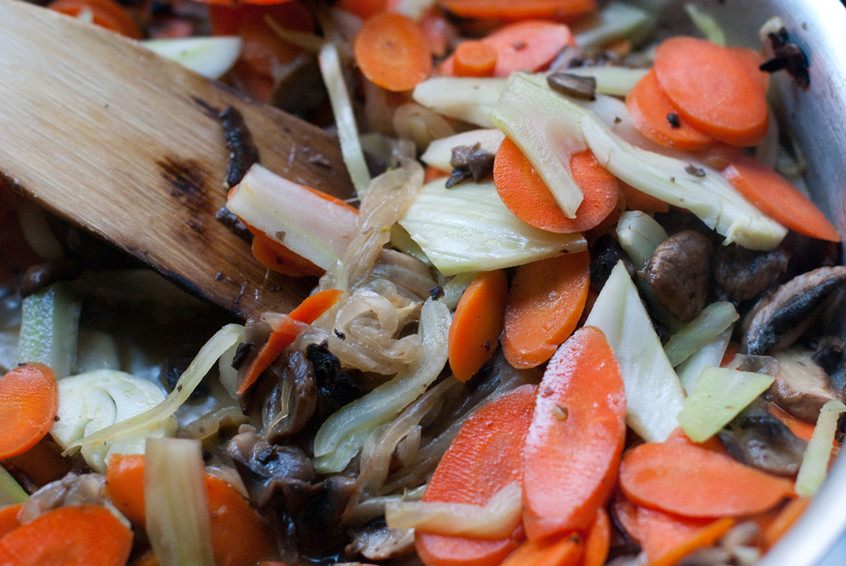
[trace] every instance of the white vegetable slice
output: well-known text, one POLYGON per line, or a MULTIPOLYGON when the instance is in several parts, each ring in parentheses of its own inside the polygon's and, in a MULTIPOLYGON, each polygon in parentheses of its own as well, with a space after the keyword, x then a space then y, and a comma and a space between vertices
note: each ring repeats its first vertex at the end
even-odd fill
POLYGON ((496 78, 435 77, 419 83, 415 88, 412 95, 416 102, 445 116, 459 119, 484 128, 490 128, 494 125, 490 118, 490 111, 499 98, 507 79, 496 78))
POLYGON ((678 420, 686 435, 695 442, 703 442, 718 432, 773 383, 775 378, 769 375, 716 367, 707 367, 702 370, 690 395, 684 400, 682 409, 678 415, 678 420))
POLYGON ((592 77, 596 80, 596 92, 612 96, 625 97, 638 81, 648 73, 648 69, 636 68, 631 68, 619 66, 606 65, 593 67, 588 66, 569 69, 563 72, 579 76, 592 77))
POLYGON ((633 261, 636 268, 640 269, 644 266, 659 245, 668 238, 667 232, 654 218, 640 211, 625 211, 620 216, 615 231, 620 245, 633 261))
POLYGON ((652 30, 657 24, 656 17, 652 14, 661 13, 657 10, 651 11, 626 3, 611 1, 602 10, 598 10, 592 17, 584 18, 582 22, 573 25, 576 45, 584 48, 601 46, 626 37, 637 39, 638 37, 652 30))
POLYGON ((234 65, 241 53, 242 41, 239 36, 197 36, 193 37, 144 40, 140 42, 146 48, 172 60, 208 78, 217 79, 224 75, 234 65))
POLYGON ((627 404, 627 422, 636 433, 648 442, 662 442, 678 425, 677 414, 681 410, 684 392, 647 314, 635 287, 623 263, 618 262, 599 294, 585 324, 596 327, 603 331, 618 361, 625 388, 627 404))
POLYGON ((671 364, 675 367, 703 348, 707 344, 730 327, 740 317, 733 304, 726 301, 717 301, 707 305, 700 314, 671 336, 663 347, 671 364))
POLYGON ((474 146, 479 143, 479 149, 495 154, 505 137, 499 129, 478 129, 464 132, 436 140, 431 142, 420 158, 426 164, 446 172, 452 171, 451 161, 453 148, 460 146, 474 146))
POLYGON ((692 391, 701 372, 706 366, 719 367, 721 361, 724 356, 731 338, 733 330, 733 326, 725 330, 698 351, 676 367, 675 370, 684 389, 688 393, 692 391))
POLYGON ((43 290, 28 296, 22 301, 22 316, 20 333, 18 338, 16 358, 17 363, 38 362, 50 366, 59 380, 68 376, 76 362, 81 304, 63 284, 56 283, 43 290))
POLYGON ((846 405, 839 401, 833 400, 823 405, 815 427, 798 472, 795 487, 796 493, 801 497, 809 497, 815 495, 825 480, 827 474, 838 421, 842 413, 846 412, 846 405))
POLYGON ((521 221, 508 210, 500 199, 492 183, 479 184, 465 183, 450 189, 445 188, 445 179, 438 179, 424 186, 419 197, 398 222, 421 248, 435 267, 446 276, 469 271, 481 271, 514 266, 566 253, 586 250, 586 242, 580 234, 557 234, 532 227, 521 221))
POLYGON ((272 172, 261 165, 256 164, 251 167, 238 185, 231 191, 226 207, 241 219, 299 255, 325 270, 332 268, 358 231, 358 213, 353 208, 334 204, 307 189, 272 172))
MULTIPOLYGON (((59 381, 59 406, 56 421, 50 431, 57 444, 64 449, 88 435, 147 411, 165 400, 165 392, 152 382, 121 371, 106 369, 99 369, 68 377, 59 381)), ((87 463, 94 469, 101 472, 105 470, 107 458, 111 453, 144 453, 146 438, 172 435, 175 429, 175 420, 165 419, 151 426, 138 430, 136 434, 120 437, 107 444, 92 444, 83 448, 82 454, 87 463)))

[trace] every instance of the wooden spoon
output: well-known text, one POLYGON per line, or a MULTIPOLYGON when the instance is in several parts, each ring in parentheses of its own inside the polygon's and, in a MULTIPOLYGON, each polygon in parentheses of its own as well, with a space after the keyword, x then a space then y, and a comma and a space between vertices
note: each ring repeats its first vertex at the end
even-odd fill
POLYGON ((50 211, 95 234, 134 255, 182 287, 246 319, 267 310, 288 311, 305 296, 315 280, 295 280, 268 271, 252 259, 249 246, 214 217, 226 200, 225 180, 229 156, 218 114, 229 106, 239 110, 266 167, 294 181, 344 198, 352 194, 352 186, 344 166, 336 138, 308 123, 229 90, 114 33, 18 0, 0 0, 0 179, 50 211))

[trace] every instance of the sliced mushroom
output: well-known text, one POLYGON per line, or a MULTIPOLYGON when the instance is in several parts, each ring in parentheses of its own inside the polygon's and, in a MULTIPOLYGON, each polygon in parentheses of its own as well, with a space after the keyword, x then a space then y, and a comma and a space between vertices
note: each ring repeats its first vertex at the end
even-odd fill
POLYGON ((302 351, 290 350, 282 357, 282 363, 271 367, 271 373, 278 377, 266 395, 261 395, 262 403, 262 422, 267 440, 273 444, 279 444, 289 437, 303 430, 317 408, 317 388, 313 368, 302 351))
POLYGON ((771 294, 759 301, 746 318, 744 326, 745 330, 741 340, 740 352, 752 354, 762 354, 787 348, 800 337, 839 289, 846 283, 846 265, 833 267, 821 267, 798 276, 783 284, 771 294))
POLYGON ((697 316, 706 305, 711 275, 711 256, 714 248, 708 238, 694 230, 684 230, 672 235, 658 246, 643 271, 643 277, 650 285, 659 304, 673 316, 683 322, 688 322, 697 316))
POLYGON ((118 516, 122 516, 112 503, 105 491, 106 480, 104 475, 96 473, 78 474, 71 472, 61 478, 42 487, 28 498, 19 517, 22 522, 28 522, 49 511, 62 507, 88 504, 106 506, 118 516))
POLYGON ((771 399, 781 408, 800 419, 810 422, 815 422, 823 405, 830 400, 844 400, 843 391, 835 390, 831 377, 813 359, 813 353, 805 348, 795 346, 784 351, 772 353, 779 363, 779 371, 775 381, 770 389, 771 399))
POLYGON ((414 547, 414 529, 391 529, 381 522, 377 524, 370 525, 360 531, 353 533, 353 541, 345 547, 345 552, 348 557, 362 557, 368 560, 390 560, 410 554, 414 547))
POLYGON ((732 244, 727 246, 721 246, 715 251, 713 273, 715 282, 721 293, 731 300, 739 303, 756 297, 775 286, 788 267, 788 259, 785 253, 779 249, 766 252, 754 251, 732 244))
POLYGON ((724 429, 719 434, 719 438, 732 456, 739 461, 773 474, 791 476, 797 472, 805 451, 807 442, 795 436, 790 429, 769 413, 766 401, 761 400, 743 411, 724 429))

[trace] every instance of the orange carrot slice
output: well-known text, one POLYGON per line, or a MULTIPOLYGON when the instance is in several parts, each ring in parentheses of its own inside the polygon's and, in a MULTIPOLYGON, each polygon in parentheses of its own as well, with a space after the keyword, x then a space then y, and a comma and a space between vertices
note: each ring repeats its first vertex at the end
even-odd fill
POLYGON ((542 540, 525 540, 500 566, 575 566, 580 564, 584 549, 584 540, 576 533, 570 533, 565 535, 542 540))
POLYGON ((636 210, 648 213, 659 212, 668 212, 670 208, 668 203, 645 193, 623 182, 620 182, 621 191, 625 200, 626 206, 629 210, 636 210))
POLYGON ((18 515, 24 505, 22 502, 17 504, 11 504, 0 507, 0 539, 8 533, 21 526, 21 523, 18 517, 18 515))
POLYGON ((0 380, 0 422, 5 423, 3 432, 0 436, 0 461, 25 452, 36 445, 50 430, 58 409, 58 385, 53 371, 47 365, 36 363, 29 363, 17 367, 6 373, 0 380))
POLYGON ((576 212, 575 218, 569 218, 558 205, 548 187, 516 144, 506 137, 498 149, 495 159, 493 177, 496 189, 503 203, 523 222, 540 229, 558 233, 574 233, 588 230, 600 224, 616 207, 620 192, 620 185, 615 177, 602 168, 591 152, 587 150, 573 154, 569 160, 573 177, 583 192, 583 200, 576 212))
MULTIPOLYGON (((495 54, 495 64, 491 74, 498 77, 506 77, 516 71, 534 72, 546 68, 561 51, 564 47, 574 44, 574 37, 569 27, 561 23, 544 20, 526 20, 506 25, 476 42, 492 48, 495 54)), ((455 60, 462 55, 454 52, 438 66, 438 73, 446 75, 462 75, 460 63, 455 60), (459 68, 455 68, 458 62, 459 68)))
POLYGON ((662 145, 685 151, 690 151, 703 149, 711 143, 711 138, 693 127, 684 119, 679 116, 670 101, 661 89, 654 70, 651 70, 630 90, 625 99, 626 106, 630 118, 637 129, 648 138, 662 145))
POLYGON ((762 140, 768 129, 768 111, 766 97, 759 77, 751 74, 748 62, 735 51, 698 38, 680 36, 665 40, 656 48, 654 69, 661 88, 679 114, 698 130, 714 138, 734 145, 747 146, 754 145, 762 140))
POLYGON ((49 9, 74 17, 78 17, 86 11, 90 14, 91 21, 96 25, 134 39, 141 39, 142 35, 138 25, 128 11, 122 6, 112 0, 56 0, 47 5, 49 9))
POLYGON ((528 538, 534 540, 573 531, 586 531, 595 520, 598 509, 603 506, 613 490, 625 438, 625 391, 618 364, 602 332, 595 327, 583 327, 571 336, 550 359, 539 387, 539 393, 532 422, 527 435, 524 453, 524 500, 523 522, 528 538))
POLYGON ((770 548, 776 544, 781 538, 804 513, 807 509, 813 499, 797 497, 789 500, 783 508, 778 513, 775 518, 763 531, 762 536, 764 542, 765 548, 770 548))
POLYGON ((450 12, 456 15, 469 18, 502 19, 550 18, 565 19, 572 18, 590 13, 598 7, 594 0, 454 0, 440 0, 440 4, 450 12))
POLYGON ((146 523, 146 508, 144 492, 144 454, 112 454, 109 459, 106 474, 106 481, 105 490, 108 497, 119 511, 134 525, 144 528, 146 523))
POLYGON ((344 292, 334 289, 328 289, 314 294, 308 297, 289 314, 287 318, 283 318, 279 326, 272 331, 267 341, 247 369, 237 390, 238 395, 243 395, 258 378, 273 362, 296 338, 302 330, 302 326, 296 323, 310 324, 335 304, 344 292))
POLYGON ((504 322, 505 305, 508 288, 507 276, 504 269, 479 273, 464 292, 456 308, 449 331, 448 344, 449 363, 455 377, 464 383, 475 375, 486 361, 490 359, 498 345, 504 322))
POLYGON ((261 231, 248 227, 253 235, 251 250, 255 259, 270 270, 292 277, 320 277, 325 271, 310 261, 295 253, 285 246, 267 236, 261 231))
MULTIPOLYGON (((537 388, 532 385, 524 385, 485 405, 467 420, 441 460, 428 485, 422 500, 485 505, 493 495, 510 483, 522 481, 522 456, 526 432, 531 422, 537 388)), ((415 536, 416 549, 423 562, 429 566, 492 566, 500 564, 523 540, 522 528, 518 527, 510 537, 497 540, 477 539, 420 533, 415 536)))
POLYGON ((503 353, 511 365, 518 368, 536 367, 549 359, 575 329, 586 303, 589 286, 589 272, 590 258, 586 252, 559 256, 519 266, 513 278, 507 301, 504 330, 501 342, 503 353))
POLYGON ((104 507, 95 505, 65 506, 48 512, 8 533, 0 541, 0 555, 5 563, 17 566, 40 566, 51 565, 74 566, 125 566, 132 549, 133 533, 110 511, 104 507))
POLYGON ((722 175, 748 200, 757 208, 778 222, 795 231, 811 237, 838 243, 841 239, 836 229, 815 204, 798 190, 792 183, 778 173, 750 157, 741 155, 722 171, 722 175))
POLYGON ((693 519, 673 516, 654 510, 639 508, 638 517, 642 535, 641 544, 651 566, 673 566, 686 556, 699 549, 712 545, 735 524, 735 519, 728 517, 712 520, 693 519))
POLYGON ((793 492, 792 483, 786 479, 772 476, 742 464, 722 454, 687 443, 644 443, 626 452, 620 465, 619 482, 623 493, 637 505, 689 517, 733 517, 758 513, 772 508, 793 492))
POLYGON ((602 507, 597 510, 596 518, 588 531, 586 536, 584 553, 582 559, 581 566, 602 566, 606 561, 610 548, 611 527, 609 517, 607 511, 602 507))
POLYGON ((467 40, 458 45, 453 54, 454 61, 453 64, 454 74, 458 76, 479 77, 489 76, 493 74, 496 67, 497 59, 498 55, 496 49, 483 41, 475 40, 467 40))
POLYGON ((354 57, 364 76, 375 84, 390 91, 408 91, 428 77, 432 67, 431 53, 425 35, 417 22, 403 15, 389 12, 384 12, 367 19, 356 35, 354 42, 354 57))

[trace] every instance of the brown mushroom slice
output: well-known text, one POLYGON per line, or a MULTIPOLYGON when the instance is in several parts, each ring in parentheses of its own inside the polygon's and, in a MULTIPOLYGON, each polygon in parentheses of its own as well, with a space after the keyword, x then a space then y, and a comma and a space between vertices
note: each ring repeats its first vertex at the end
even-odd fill
POLYGON ((275 364, 270 368, 272 374, 278 377, 267 395, 263 396, 262 409, 262 423, 266 438, 272 444, 280 444, 287 438, 303 430, 317 408, 318 390, 313 368, 306 358, 305 353, 294 349, 286 351, 281 368, 275 364))
POLYGON ((780 277, 786 272, 788 265, 788 259, 785 253, 779 249, 768 251, 753 251, 733 244, 719 247, 714 253, 714 280, 718 288, 725 296, 733 301, 740 302, 755 298, 777 284, 780 277))
POLYGON ((831 377, 815 362, 811 351, 801 347, 793 347, 783 351, 772 353, 779 363, 779 371, 775 381, 770 389, 771 398, 778 406, 798 418, 810 422, 816 422, 820 410, 825 403, 831 400, 845 401, 843 392, 835 389, 831 377))
POLYGON ((713 249, 711 242, 705 236, 694 230, 684 230, 672 235, 658 246, 642 272, 644 280, 649 283, 658 302, 664 309, 681 322, 688 322, 697 316, 703 309, 707 300, 711 274, 711 257, 713 249))
POLYGON ((846 265, 833 267, 822 267, 797 276, 779 287, 776 291, 761 300, 748 315, 740 347, 740 352, 758 355, 787 348, 799 338, 840 288, 846 283, 846 265))
POLYGON ((414 547, 414 529, 390 529, 382 523, 368 526, 360 531, 353 533, 353 540, 345 547, 346 556, 362 557, 368 560, 374 560, 378 561, 396 559, 410 554, 414 547))
POLYGON ((807 442, 795 436, 787 426, 768 412, 766 402, 760 399, 742 412, 719 433, 719 437, 728 452, 738 461, 776 475, 791 476, 797 473, 807 446, 807 442))

